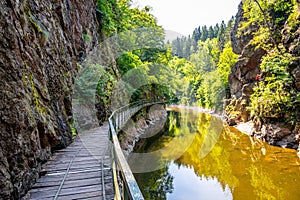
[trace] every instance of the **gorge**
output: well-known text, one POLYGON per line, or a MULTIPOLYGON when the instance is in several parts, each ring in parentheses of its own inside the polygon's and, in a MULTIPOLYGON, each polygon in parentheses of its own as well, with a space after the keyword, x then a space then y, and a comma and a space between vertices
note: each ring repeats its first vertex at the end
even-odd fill
MULTIPOLYGON (((0 123, 0 199, 21 199, 40 175, 41 167, 50 157, 55 150, 64 148, 71 143, 78 127, 74 114, 84 114, 85 106, 76 108, 74 100, 74 91, 77 87, 96 86, 91 90, 84 90, 75 100, 91 105, 85 95, 92 91, 96 101, 91 103, 96 112, 97 120, 92 122, 101 125, 123 99, 114 97, 114 89, 118 83, 133 93, 126 96, 128 103, 144 99, 162 99, 169 104, 194 105, 220 112, 223 108, 224 97, 226 100, 226 120, 230 126, 251 121, 254 123, 251 135, 276 146, 299 149, 300 137, 300 6, 299 0, 272 0, 265 4, 261 1, 245 0, 241 2, 236 15, 227 24, 223 22, 214 26, 198 26, 191 36, 178 38, 165 44, 163 27, 159 26, 149 7, 135 8, 130 0, 87 0, 83 2, 74 0, 52 0, 48 1, 28 0, 1 0, 0 5, 0 123), (94 68, 97 72, 88 70, 83 78, 78 82, 80 71, 94 68), (95 63, 93 55, 100 51, 108 52, 103 56, 99 54, 95 63), (146 84, 138 88, 134 87, 146 80, 146 84), (100 75, 96 81, 92 75, 100 75), (119 52, 118 57, 112 55, 119 52), (107 47, 105 42, 110 43, 107 47)), ((138 134, 153 121, 165 122, 166 114, 162 107, 156 114, 144 110, 140 121, 135 119, 127 131, 132 131, 138 134)), ((249 151, 248 147, 237 156, 243 157, 245 152, 252 155, 254 160, 258 157, 264 157, 262 150, 249 151)), ((133 148, 136 138, 134 134, 129 140, 124 140, 123 147, 130 152, 133 148)), ((233 135, 224 135, 225 143, 241 141, 233 135)), ((89 118, 81 118, 87 128, 89 118)), ((264 173, 254 168, 250 173, 264 173)), ((232 188, 236 180, 230 179, 232 188)), ((125 95, 125 91, 118 91, 121 95, 125 95)), ((193 153, 199 153, 194 148, 193 153)))

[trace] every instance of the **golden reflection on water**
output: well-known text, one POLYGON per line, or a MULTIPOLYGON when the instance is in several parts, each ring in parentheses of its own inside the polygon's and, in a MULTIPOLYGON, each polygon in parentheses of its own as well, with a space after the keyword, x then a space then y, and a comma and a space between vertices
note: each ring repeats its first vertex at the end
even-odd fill
MULTIPOLYGON (((136 174, 137 180, 144 194, 146 199, 168 199, 166 193, 171 193, 181 188, 173 188, 173 180, 177 176, 168 171, 170 165, 175 164, 179 167, 191 168, 199 179, 216 179, 221 185, 223 190, 229 187, 233 199, 278 199, 291 200, 300 199, 300 160, 297 156, 295 150, 287 149, 271 146, 247 135, 243 134, 234 128, 224 125, 220 130, 220 120, 213 116, 195 111, 175 108, 169 114, 168 127, 161 137, 153 141, 149 140, 143 150, 137 150, 140 152, 151 152, 156 151, 167 146, 169 151, 162 151, 160 155, 157 155, 157 160, 165 161, 168 157, 169 164, 159 170, 150 173, 136 174), (179 152, 183 147, 187 150, 178 158, 170 159, 175 152, 179 152), (171 140, 173 145, 170 147, 171 140)), ((197 190, 198 185, 189 185, 197 190)))

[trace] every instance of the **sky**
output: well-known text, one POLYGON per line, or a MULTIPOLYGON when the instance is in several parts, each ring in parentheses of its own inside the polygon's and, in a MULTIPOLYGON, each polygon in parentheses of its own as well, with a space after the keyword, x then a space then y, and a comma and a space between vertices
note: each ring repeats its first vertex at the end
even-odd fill
POLYGON ((194 29, 197 27, 205 25, 209 26, 217 23, 221 23, 223 19, 225 23, 233 16, 237 13, 238 5, 241 0, 133 0, 133 5, 142 8, 146 5, 152 7, 152 11, 150 13, 154 15, 158 19, 158 24, 163 26, 163 28, 168 30, 177 32, 184 35, 191 35, 194 29))

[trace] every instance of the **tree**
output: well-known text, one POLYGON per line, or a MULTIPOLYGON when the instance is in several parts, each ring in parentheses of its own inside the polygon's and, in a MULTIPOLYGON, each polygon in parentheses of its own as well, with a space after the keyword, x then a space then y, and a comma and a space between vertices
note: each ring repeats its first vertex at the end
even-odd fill
POLYGON ((143 63, 138 56, 134 54, 131 52, 127 52, 123 54, 118 58, 117 59, 117 63, 120 74, 123 75, 131 69, 136 68, 142 65, 143 63))
POLYGON ((226 96, 229 97, 230 95, 229 85, 228 81, 228 77, 231 71, 231 67, 236 63, 238 59, 238 55, 233 52, 232 50, 231 43, 229 42, 227 42, 223 50, 220 55, 220 58, 218 64, 218 71, 222 79, 224 86, 226 90, 226 96))
POLYGON ((247 20, 241 24, 240 30, 243 30, 247 28, 251 25, 255 25, 259 27, 257 31, 253 33, 253 37, 252 44, 267 50, 275 49, 277 51, 281 51, 279 47, 279 43, 281 39, 280 34, 281 28, 284 22, 288 19, 289 15, 293 12, 293 5, 298 3, 293 0, 244 0, 243 2, 244 16, 247 20))
POLYGON ((226 42, 225 39, 226 41, 225 36, 226 30, 226 26, 223 20, 222 22, 219 29, 217 36, 220 50, 222 50, 226 42))
POLYGON ((212 26, 210 26, 208 32, 208 37, 209 39, 213 39, 215 36, 214 30, 212 26))
POLYGON ((202 28, 201 34, 202 32, 201 37, 201 39, 199 40, 204 41, 208 38, 208 32, 207 27, 205 24, 202 28))

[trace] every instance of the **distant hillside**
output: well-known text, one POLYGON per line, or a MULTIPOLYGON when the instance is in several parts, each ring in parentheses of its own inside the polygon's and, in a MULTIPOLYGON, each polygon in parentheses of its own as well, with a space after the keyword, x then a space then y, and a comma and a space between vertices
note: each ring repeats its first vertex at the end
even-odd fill
POLYGON ((166 44, 168 40, 170 43, 177 38, 180 38, 186 36, 184 35, 174 31, 168 30, 164 30, 165 32, 165 42, 166 44))

